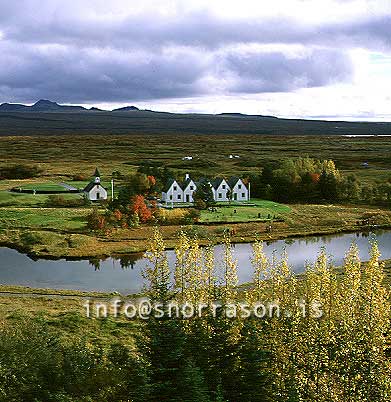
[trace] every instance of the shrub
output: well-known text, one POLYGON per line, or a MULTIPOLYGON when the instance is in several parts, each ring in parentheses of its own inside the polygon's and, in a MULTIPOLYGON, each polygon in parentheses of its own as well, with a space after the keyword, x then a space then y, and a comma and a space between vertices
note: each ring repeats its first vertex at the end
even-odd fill
POLYGON ((157 218, 158 223, 168 225, 172 225, 191 224, 198 220, 200 214, 198 210, 194 209, 174 208, 176 209, 158 209, 155 214, 156 220, 157 218))
POLYGON ((38 177, 39 175, 43 173, 43 169, 36 165, 30 165, 16 164, 14 165, 0 168, 0 179, 26 179, 38 177))
POLYGON ((72 175, 72 180, 75 181, 85 181, 89 180, 89 177, 85 174, 79 173, 72 175))
POLYGON ((101 230, 105 228, 107 223, 105 216, 101 215, 98 210, 95 207, 87 217, 87 227, 92 230, 101 230))
POLYGON ((24 245, 30 246, 43 243, 42 242, 42 238, 37 234, 33 232, 26 232, 21 234, 20 238, 24 245))
POLYGON ((50 195, 47 199, 45 203, 46 208, 47 207, 79 207, 88 204, 88 200, 87 199, 79 198, 65 198, 64 196, 60 195, 50 195))

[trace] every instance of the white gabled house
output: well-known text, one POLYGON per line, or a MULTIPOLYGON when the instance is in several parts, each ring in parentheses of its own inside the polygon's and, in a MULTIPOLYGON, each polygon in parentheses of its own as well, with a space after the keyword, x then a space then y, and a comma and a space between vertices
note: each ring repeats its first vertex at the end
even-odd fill
POLYGON ((234 201, 249 201, 249 190, 247 187, 240 178, 236 177, 231 177, 228 181, 229 186, 231 191, 231 199, 234 201))
MULTIPOLYGON (((226 181, 224 178, 217 178, 212 181, 205 179, 199 179, 208 181, 212 189, 214 200, 217 202, 242 201, 249 201, 250 197, 249 189, 239 177, 232 177, 226 181)), ((173 179, 168 182, 162 193, 161 200, 162 202, 167 204, 182 203, 194 203, 193 193, 197 190, 197 182, 193 181, 187 173, 184 182, 180 183, 173 179)))
POLYGON ((107 199, 107 190, 101 185, 100 174, 98 168, 96 168, 94 175, 94 180, 92 181, 83 189, 83 193, 85 193, 87 197, 90 201, 94 201, 105 200, 107 199))
POLYGON ((186 174, 185 180, 182 184, 183 196, 183 202, 189 203, 193 203, 194 202, 193 195, 197 188, 196 183, 192 180, 188 174, 186 174))
POLYGON ((212 191, 214 196, 214 200, 218 202, 225 202, 229 201, 229 196, 230 188, 227 182, 224 178, 217 178, 211 183, 212 185, 212 191))
POLYGON ((162 193, 162 201, 168 204, 169 203, 179 203, 184 202, 183 199, 183 191, 181 187, 177 181, 173 179, 170 179, 162 193))

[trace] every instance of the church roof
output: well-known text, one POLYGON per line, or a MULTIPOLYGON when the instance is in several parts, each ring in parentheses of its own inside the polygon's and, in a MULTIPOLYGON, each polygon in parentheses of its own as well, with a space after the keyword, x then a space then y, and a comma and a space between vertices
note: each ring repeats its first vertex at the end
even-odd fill
POLYGON ((92 182, 89 183, 83 190, 83 192, 90 192, 96 185, 100 185, 100 183, 96 183, 92 181, 92 182))
POLYGON ((97 167, 96 168, 93 176, 96 177, 100 177, 100 173, 97 167))
POLYGON ((105 189, 106 190, 101 184, 102 183, 96 183, 95 181, 91 181, 91 182, 87 184, 87 185, 83 190, 83 192, 90 192, 95 186, 99 186, 105 189))

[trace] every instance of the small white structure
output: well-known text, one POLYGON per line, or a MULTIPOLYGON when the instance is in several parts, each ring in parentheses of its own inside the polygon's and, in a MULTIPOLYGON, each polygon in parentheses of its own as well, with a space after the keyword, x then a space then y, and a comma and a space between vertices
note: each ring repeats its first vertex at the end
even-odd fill
POLYGON ((212 191, 214 196, 214 200, 218 202, 225 202, 229 201, 229 196, 230 188, 227 182, 224 178, 217 178, 211 183, 212 185, 212 191))
POLYGON ((177 181, 173 179, 170 179, 166 186, 165 191, 162 192, 162 201, 168 203, 174 203, 183 202, 183 191, 181 187, 177 181))
MULTIPOLYGON (((249 201, 250 197, 249 189, 239 177, 232 177, 227 180, 223 178, 217 178, 212 181, 205 179, 200 179, 200 181, 207 181, 211 187, 214 200, 217 202, 242 201, 249 201)), ((184 182, 180 183, 174 179, 170 179, 163 191, 161 199, 165 204, 186 203, 193 203, 194 201, 193 195, 197 188, 197 182, 193 181, 187 173, 184 182)))
POLYGON ((197 187, 196 183, 192 180, 188 174, 186 174, 185 180, 182 184, 183 196, 183 201, 187 203, 194 203, 193 194, 196 191, 197 187))
POLYGON ((83 190, 89 200, 93 201, 106 200, 107 198, 107 190, 101 185, 100 180, 100 174, 98 168, 96 168, 94 175, 94 180, 89 183, 83 190))
POLYGON ((229 186, 231 191, 231 199, 234 201, 248 201, 249 199, 249 191, 247 187, 240 178, 236 177, 231 177, 228 181, 229 186))

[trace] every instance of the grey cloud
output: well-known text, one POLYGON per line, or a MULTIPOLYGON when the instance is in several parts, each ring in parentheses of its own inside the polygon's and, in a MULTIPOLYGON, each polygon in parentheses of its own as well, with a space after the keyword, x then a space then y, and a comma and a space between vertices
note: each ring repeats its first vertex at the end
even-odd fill
POLYGON ((342 52, 331 50, 316 50, 300 57, 288 57, 284 54, 275 52, 268 53, 228 54, 224 62, 224 66, 228 74, 232 75, 230 90, 234 92, 254 93, 263 92, 288 92, 300 88, 319 87, 341 81, 347 81, 351 77, 353 70, 353 66, 350 59, 342 52))
MULTIPOLYGON (((2 99, 33 101, 42 97, 51 98, 63 102, 118 101, 172 97, 179 97, 201 92, 199 79, 207 73, 209 65, 202 59, 193 53, 185 52, 177 52, 173 54, 165 54, 135 53, 119 54, 111 50, 101 51, 82 50, 68 47, 46 51, 28 49, 24 47, 12 49, 12 56, 7 57, 6 62, 0 72, 0 95, 2 99)), ((0 52, 4 54, 4 50, 4 46, 0 46, 0 52)))
POLYGON ((143 15, 122 17, 86 12, 85 2, 35 1, 21 0, 17 3, 0 2, 0 31, 5 36, 0 42, 0 100, 32 102, 39 98, 49 98, 61 102, 123 102, 164 98, 176 98, 209 94, 218 91, 223 94, 237 93, 287 92, 295 89, 328 85, 334 82, 348 81, 354 72, 348 53, 335 48, 352 44, 386 46, 389 42, 391 20, 387 17, 342 24, 327 23, 320 26, 304 25, 289 19, 239 20, 224 20, 206 11, 193 12, 178 18, 155 15, 143 15), (308 51, 303 55, 293 55, 279 51, 244 51, 243 44, 265 44, 307 45, 308 51))
POLYGON ((290 58, 280 52, 255 52, 239 54, 231 51, 205 55, 201 52, 187 49, 180 49, 157 53, 151 52, 120 52, 109 49, 102 50, 72 48, 65 46, 49 50, 29 47, 25 45, 18 47, 3 44, 0 48, 1 53, 7 55, 3 67, 0 71, 0 97, 6 100, 19 101, 33 101, 42 97, 54 99, 61 102, 75 102, 124 101, 193 96, 215 93, 217 87, 224 93, 284 92, 306 87, 326 85, 335 80, 346 80, 351 72, 351 65, 343 53, 332 51, 314 51, 302 57, 290 58))
POLYGON ((77 2, 63 12, 55 7, 56 2, 46 2, 40 3, 25 1, 25 6, 5 4, 0 4, 0 27, 6 39, 26 43, 63 44, 87 47, 113 47, 122 48, 146 46, 156 48, 171 46, 187 46, 207 48, 217 48, 231 44, 250 43, 268 44, 273 43, 299 44, 347 47, 354 46, 375 47, 384 46, 389 47, 391 43, 391 16, 370 16, 363 20, 338 22, 327 21, 319 25, 307 25, 290 18, 265 18, 261 20, 253 18, 241 19, 223 19, 205 10, 184 14, 180 16, 164 16, 149 14, 104 18, 100 15, 85 15, 77 2), (36 13, 31 4, 36 4, 40 11, 36 13))

